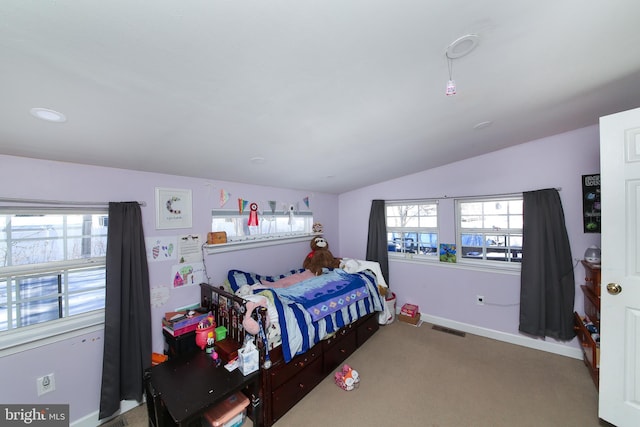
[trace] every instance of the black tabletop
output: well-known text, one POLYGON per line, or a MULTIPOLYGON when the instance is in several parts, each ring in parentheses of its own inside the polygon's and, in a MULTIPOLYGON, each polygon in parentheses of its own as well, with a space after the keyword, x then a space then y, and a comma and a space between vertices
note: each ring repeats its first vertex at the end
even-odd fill
POLYGON ((209 355, 202 351, 196 351, 175 359, 171 359, 151 368, 151 381, 157 393, 159 393, 166 407, 174 421, 179 424, 191 417, 199 414, 212 404, 221 401, 250 382, 255 380, 259 374, 258 370, 246 376, 237 369, 231 372, 227 371, 223 366, 217 367, 209 355))

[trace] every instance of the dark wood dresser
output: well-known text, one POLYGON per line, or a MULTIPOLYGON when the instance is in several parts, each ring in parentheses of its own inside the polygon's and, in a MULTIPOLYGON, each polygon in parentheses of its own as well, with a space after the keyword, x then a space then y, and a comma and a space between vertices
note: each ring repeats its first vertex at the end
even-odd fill
POLYGON ((600 321, 600 304, 601 270, 600 265, 590 263, 583 260, 582 262, 585 272, 585 284, 580 286, 584 297, 584 316, 574 312, 574 327, 576 331, 577 337, 582 346, 583 354, 583 359, 593 379, 595 386, 599 387, 599 366, 600 352, 599 343, 600 321))

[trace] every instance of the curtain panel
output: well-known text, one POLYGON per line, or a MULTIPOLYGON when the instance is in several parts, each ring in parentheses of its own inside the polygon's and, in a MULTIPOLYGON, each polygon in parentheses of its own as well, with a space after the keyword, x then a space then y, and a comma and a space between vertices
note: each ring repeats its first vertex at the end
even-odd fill
POLYGON ((523 193, 523 257, 521 269, 520 331, 538 337, 550 337, 561 340, 570 340, 576 335, 573 326, 573 317, 575 290, 573 263, 563 209, 558 191, 554 189, 546 189, 523 193))
POLYGON ((144 387, 143 380, 144 370, 151 366, 151 315, 149 277, 140 206, 137 202, 111 202, 109 206, 109 219, 106 264, 106 290, 103 364, 99 419, 109 417, 119 410, 121 400, 131 400, 142 401, 144 387))
POLYGON ((366 260, 371 261, 375 261, 379 263, 382 274, 386 282, 390 288, 387 239, 385 200, 373 200, 371 206, 369 221, 368 236, 366 256, 366 260))

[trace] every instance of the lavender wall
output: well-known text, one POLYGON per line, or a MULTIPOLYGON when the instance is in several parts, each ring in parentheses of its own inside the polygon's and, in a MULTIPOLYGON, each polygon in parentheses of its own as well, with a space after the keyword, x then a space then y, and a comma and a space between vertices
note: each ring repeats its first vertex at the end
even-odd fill
MULTIPOLYGON (((57 200, 98 201, 145 201, 148 205, 142 209, 145 236, 163 236, 196 233, 204 236, 209 229, 209 211, 217 206, 218 194, 221 187, 231 193, 230 207, 237 198, 296 202, 309 195, 315 219, 323 224, 334 256, 365 258, 370 200, 512 193, 550 187, 560 187, 574 258, 582 258, 585 247, 599 243, 600 234, 583 234, 582 229, 581 175, 599 172, 598 128, 594 126, 536 141, 436 169, 426 171, 337 196, 258 186, 20 158, 0 155, 0 179, 3 197, 57 200), (191 189, 193 193, 193 228, 181 230, 155 230, 154 200, 156 187, 191 189), (471 173, 478 170, 488 172, 479 176, 471 173)), ((518 301, 519 276, 445 266, 394 261, 390 263, 390 284, 400 303, 409 301, 420 305, 423 314, 478 329, 517 335, 518 306, 476 306, 475 295, 483 294, 487 302, 510 304, 518 301)), ((102 354, 102 332, 96 332, 36 349, 0 358, 3 383, 13 385, 0 391, 0 400, 4 403, 71 403, 71 422, 88 417, 98 410, 102 354), (53 372, 56 376, 56 391, 37 397, 35 378, 53 372)), ((221 283, 228 268, 248 269, 268 275, 299 266, 309 249, 305 242, 286 245, 206 256, 205 263, 213 284, 221 283)), ((154 352, 163 350, 160 319, 165 311, 198 301, 198 287, 187 287, 171 291, 169 303, 152 310, 154 320, 153 341, 154 352)), ((168 285, 171 262, 150 263, 151 286, 168 285)), ((576 270, 576 282, 580 281, 583 274, 579 266, 576 270)), ((576 305, 582 307, 582 296, 577 292, 576 305)), ((453 239, 453 234, 442 238, 453 239)))
MULTIPOLYGON (((147 206, 142 208, 143 225, 146 237, 199 234, 205 239, 210 227, 210 210, 219 207, 219 194, 221 187, 232 194, 226 208, 235 209, 237 197, 252 201, 274 200, 285 203, 301 203, 304 197, 310 196, 310 208, 314 213, 314 219, 324 225, 325 234, 332 246, 332 251, 338 257, 338 196, 235 183, 46 161, 0 155, 0 180, 3 184, 1 197, 74 201, 145 201, 147 206), (193 228, 176 230, 155 230, 155 187, 186 189, 192 189, 193 207, 193 228)), ((0 390, 0 403, 69 403, 72 423, 98 411, 102 363, 102 331, 0 358, 3 384, 12 384, 0 390), (36 394, 36 378, 51 373, 55 374, 56 390, 40 397, 36 394)), ((227 270, 231 268, 247 269, 264 274, 273 274, 300 267, 310 248, 307 242, 289 244, 205 256, 205 263, 212 284, 223 282, 227 270)), ((199 301, 199 286, 187 286, 171 290, 169 300, 165 305, 152 308, 153 326, 153 351, 163 352, 163 340, 160 320, 165 312, 199 301)), ((151 262, 149 268, 151 286, 169 285, 172 262, 151 262)), ((90 420, 83 425, 96 425, 90 420)))
MULTIPOLYGON (((596 125, 528 143, 368 187, 340 195, 339 215, 340 252, 344 257, 365 257, 368 219, 371 199, 410 199, 435 197, 503 194, 554 187, 559 188, 574 259, 582 259, 585 249, 592 244, 600 245, 600 234, 583 233, 581 175, 599 173, 599 133, 596 125)), ((516 342, 530 339, 518 333, 520 275, 465 269, 449 264, 430 264, 391 260, 390 265, 390 286, 397 295, 398 305, 408 302, 418 304, 425 319, 437 321, 489 336, 501 336, 516 342), (487 306, 476 305, 476 295, 484 295, 487 306)), ((439 210, 446 220, 440 225, 442 242, 455 242, 453 219, 453 199, 440 200, 439 210)), ((576 260, 576 309, 582 313, 583 300, 579 285, 584 277, 584 270, 576 260)), ((574 349, 579 345, 574 341, 567 343, 554 343, 574 349)))

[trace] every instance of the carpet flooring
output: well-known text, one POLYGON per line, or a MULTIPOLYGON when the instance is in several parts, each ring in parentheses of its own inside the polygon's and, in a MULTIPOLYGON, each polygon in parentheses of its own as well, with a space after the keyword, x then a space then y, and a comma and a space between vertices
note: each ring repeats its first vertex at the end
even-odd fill
MULTIPOLYGON (((350 392, 342 391, 329 376, 276 423, 274 427, 324 427, 328 425, 361 426, 469 427, 538 427, 542 426, 575 427, 607 426, 597 416, 598 393, 587 370, 582 361, 468 334, 462 336, 433 328, 426 322, 419 327, 397 322, 383 327, 345 362, 360 372, 361 381, 358 388, 350 392)), ((122 415, 126 426, 139 427, 148 426, 146 409, 143 405, 122 415)), ((247 419, 242 427, 252 426, 251 420, 247 419)))

